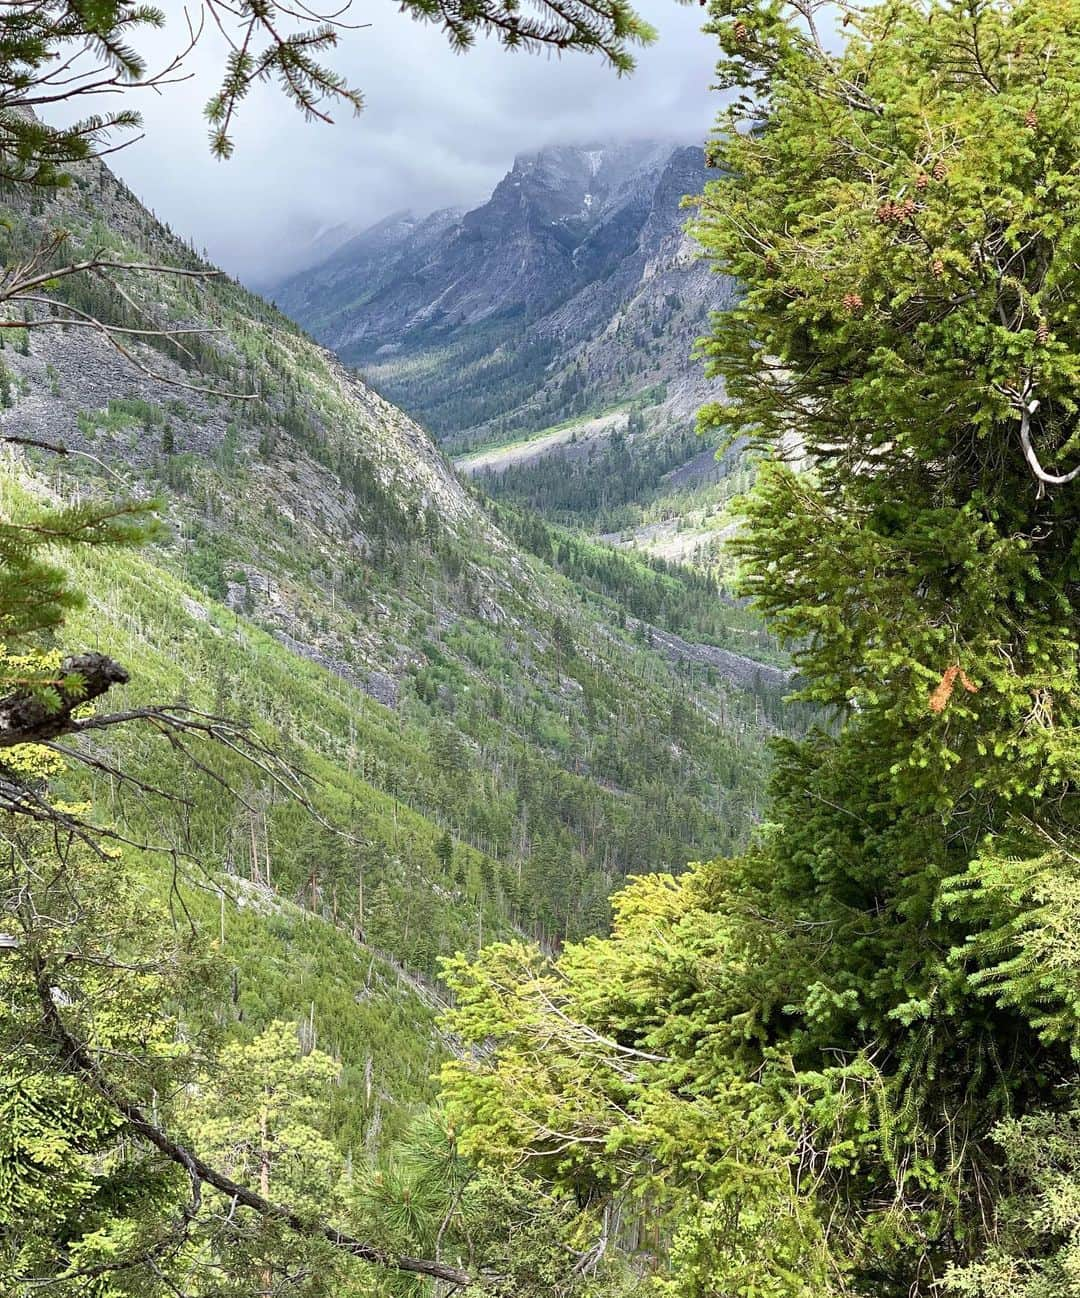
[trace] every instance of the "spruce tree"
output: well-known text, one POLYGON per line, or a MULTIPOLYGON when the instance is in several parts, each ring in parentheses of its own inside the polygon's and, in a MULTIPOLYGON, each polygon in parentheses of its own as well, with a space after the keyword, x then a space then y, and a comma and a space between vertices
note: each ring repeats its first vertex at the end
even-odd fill
POLYGON ((684 879, 642 879, 617 898, 613 939, 568 947, 553 967, 535 948, 496 947, 451 975, 458 1001, 449 1022, 488 1055, 446 1066, 447 1095, 467 1152, 531 1165, 538 1180, 596 1202, 642 1192, 669 1221, 671 1284, 682 1294, 765 1294, 772 1298, 935 1298, 949 1285, 962 1294, 1057 1295, 1075 1258, 1077 1057, 1078 735, 1080 712, 1077 521, 1080 504, 1080 255, 1080 8, 1071 0, 845 6, 840 46, 825 39, 826 8, 776 0, 712 0, 709 24, 721 43, 720 84, 737 92, 709 152, 720 174, 699 202, 695 232, 720 269, 744 284, 736 309, 716 315, 700 352, 727 394, 703 413, 705 426, 748 438, 760 466, 739 542, 744 587, 794 649, 805 700, 830 711, 834 724, 777 751, 769 822, 745 856, 699 867, 684 879))

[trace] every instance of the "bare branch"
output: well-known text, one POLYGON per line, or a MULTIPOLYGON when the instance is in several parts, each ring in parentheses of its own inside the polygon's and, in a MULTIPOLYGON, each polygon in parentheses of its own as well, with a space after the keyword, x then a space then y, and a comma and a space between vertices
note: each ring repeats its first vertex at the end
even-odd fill
POLYGON ((92 257, 88 259, 38 273, 27 278, 18 278, 27 268, 19 266, 13 267, 0 282, 0 301, 5 301, 34 288, 41 287, 55 280, 86 272, 99 271, 111 272, 122 271, 171 275, 184 278, 207 279, 222 276, 222 271, 206 268, 187 268, 155 263, 125 262, 99 257, 92 257))
POLYGON ((1080 477, 1080 464, 1064 474, 1049 473, 1044 469, 1034 448, 1031 435, 1031 418, 1039 408, 1039 401, 1033 397, 1033 386, 1029 380, 1025 384, 1021 393, 1015 394, 1020 420, 1020 437, 1022 450, 1026 461, 1038 484, 1037 498, 1043 498, 1046 487, 1066 485, 1080 477))
POLYGON ((121 1091, 105 1074, 84 1044, 70 1033, 54 1000, 45 970, 39 966, 35 971, 45 1030, 62 1052, 64 1067, 82 1076, 125 1120, 132 1131, 186 1171, 193 1186, 193 1203, 197 1207, 200 1200, 199 1187, 203 1182, 265 1218, 280 1222, 294 1232, 306 1238, 321 1238, 349 1255, 370 1263, 406 1273, 430 1277, 459 1286, 469 1286, 472 1278, 467 1272, 434 1260, 394 1255, 372 1244, 362 1241, 335 1227, 307 1219, 289 1206, 273 1202, 226 1176, 150 1121, 135 1102, 121 1091))
POLYGON ((39 439, 10 434, 0 434, 0 442, 48 451, 65 457, 70 454, 69 450, 66 446, 56 443, 50 443, 39 439))
POLYGON ((125 668, 103 654, 90 652, 66 657, 61 663, 59 676, 55 682, 42 682, 50 687, 49 692, 24 688, 0 700, 0 749, 26 743, 44 742, 74 731, 79 727, 72 714, 77 707, 106 693, 113 685, 126 683, 130 678, 125 668), (67 677, 76 677, 78 683, 70 687, 64 683, 67 677))

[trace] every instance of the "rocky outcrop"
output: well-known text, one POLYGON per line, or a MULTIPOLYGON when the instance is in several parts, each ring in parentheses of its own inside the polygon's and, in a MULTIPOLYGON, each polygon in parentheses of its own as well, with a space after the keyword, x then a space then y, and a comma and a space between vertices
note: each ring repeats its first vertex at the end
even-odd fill
POLYGON ((688 346, 710 311, 733 300, 733 283, 711 274, 684 233, 683 195, 699 193, 707 178, 701 149, 648 141, 614 146, 552 148, 518 158, 486 203, 467 213, 441 212, 423 220, 397 213, 348 243, 321 265, 292 277, 272 291, 279 305, 441 436, 476 443, 506 430, 542 428, 576 413, 651 390, 668 423, 689 417, 705 394, 688 346))
POLYGON ((634 619, 627 619, 631 630, 641 628, 647 635, 648 643, 675 664, 694 664, 712 669, 722 678, 743 689, 757 689, 761 687, 779 688, 793 684, 795 677, 793 670, 769 665, 743 655, 712 645, 690 642, 675 634, 634 619))

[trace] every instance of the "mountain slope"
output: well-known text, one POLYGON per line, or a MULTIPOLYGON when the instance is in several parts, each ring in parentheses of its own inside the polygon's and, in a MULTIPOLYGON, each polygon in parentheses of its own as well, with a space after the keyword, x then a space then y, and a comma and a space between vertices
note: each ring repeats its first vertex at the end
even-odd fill
MULTIPOLYGON (((134 354, 187 388, 167 387, 126 363, 89 328, 34 330, 5 349, 5 433, 64 441, 74 453, 60 464, 42 455, 34 461, 60 493, 123 489, 163 495, 172 538, 153 553, 152 564, 199 589, 179 598, 190 629, 254 628, 273 636, 286 662, 307 659, 323 676, 327 699, 345 689, 351 702, 321 721, 314 754, 359 764, 363 784, 456 840, 468 861, 488 860, 485 894, 494 910, 480 924, 515 923, 553 939, 603 926, 606 895, 627 873, 729 849, 745 839, 761 797, 764 741, 780 722, 781 682, 729 673, 652 646, 640 621, 759 653, 756 641, 707 586, 691 589, 662 571, 615 557, 567 563, 565 540, 540 533, 524 551, 460 483, 425 434, 271 308, 223 276, 206 281, 131 275, 123 298, 97 280, 67 289, 72 305, 114 319, 175 321, 214 330, 134 354), (379 719, 365 740, 359 718, 379 719)), ((94 168, 39 212, 17 211, 5 234, 8 258, 30 247, 43 229, 61 222, 71 231, 71 253, 103 249, 205 270, 193 253, 155 222, 105 168, 94 168)), ((276 725, 311 727, 292 717, 284 665, 275 684, 214 686, 223 703, 241 696, 252 715, 276 725)), ((178 689, 195 688, 187 673, 223 678, 221 664, 203 656, 178 673, 178 689)), ((441 948, 414 948, 402 933, 399 955, 432 971, 441 948)), ((449 915, 473 910, 464 884, 447 902, 449 915)), ((439 926, 451 944, 476 915, 439 926)), ((312 883, 295 886, 323 895, 318 861, 312 883)))
POLYGON ((467 213, 442 212, 421 222, 406 214, 393 217, 346 244, 321 265, 290 278, 272 294, 283 309, 456 449, 516 437, 607 407, 648 406, 651 431, 686 430, 705 389, 689 351, 709 312, 730 302, 734 285, 709 273, 683 232, 682 196, 699 192, 706 177, 701 149, 646 142, 593 148, 554 148, 519 158, 485 204, 467 213))

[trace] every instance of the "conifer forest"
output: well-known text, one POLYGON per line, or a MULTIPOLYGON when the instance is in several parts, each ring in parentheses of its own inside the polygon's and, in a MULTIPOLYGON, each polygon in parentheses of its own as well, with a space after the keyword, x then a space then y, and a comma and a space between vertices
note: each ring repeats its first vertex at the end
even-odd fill
POLYGON ((665 0, 433 0, 319 10, 302 0, 209 0, 161 9, 132 0, 0 1, 0 1298, 1080 1298, 1080 785, 1080 0, 705 0, 690 13, 665 0), (314 238, 270 235, 307 204, 340 222, 314 238), (213 224, 230 205, 244 214, 244 262, 213 224))

